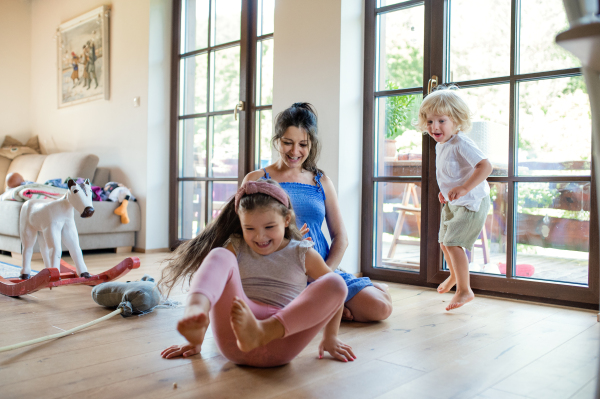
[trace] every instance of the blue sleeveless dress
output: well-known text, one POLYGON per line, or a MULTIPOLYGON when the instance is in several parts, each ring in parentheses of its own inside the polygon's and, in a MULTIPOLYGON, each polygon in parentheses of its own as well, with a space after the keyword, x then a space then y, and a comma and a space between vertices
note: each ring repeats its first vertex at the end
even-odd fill
MULTIPOLYGON (((316 184, 315 186, 302 183, 290 182, 279 183, 282 188, 289 194, 296 217, 296 223, 299 228, 306 224, 309 230, 306 237, 311 237, 314 244, 314 249, 326 260, 329 254, 329 245, 321 229, 326 214, 325 201, 326 198, 323 187, 320 181, 322 174, 318 172, 314 179, 316 184)), ((345 281, 348 288, 348 294, 345 302, 351 299, 359 292, 367 286, 372 286, 370 279, 366 277, 358 278, 352 274, 343 272, 336 270, 335 272, 341 276, 345 281)), ((263 170, 265 174, 261 179, 272 179, 265 168, 263 170)))

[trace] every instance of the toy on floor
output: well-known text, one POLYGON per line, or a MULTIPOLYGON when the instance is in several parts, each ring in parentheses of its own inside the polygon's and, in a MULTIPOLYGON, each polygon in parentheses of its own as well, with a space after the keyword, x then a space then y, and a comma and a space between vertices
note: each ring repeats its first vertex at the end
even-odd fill
POLYGON ((121 216, 121 224, 128 224, 130 220, 128 216, 127 209, 128 202, 135 199, 128 188, 119 183, 114 182, 110 182, 105 185, 104 189, 107 194, 108 192, 108 200, 115 202, 119 202, 122 204, 117 208, 115 209, 114 214, 121 216))
MULTIPOLYGON (((44 337, 4 347, 0 347, 0 352, 3 352, 66 336, 83 329, 120 314, 124 317, 148 313, 161 304, 162 298, 156 286, 152 277, 145 274, 141 281, 137 282, 117 282, 101 284, 93 289, 92 294, 93 299, 102 306, 117 307, 117 309, 109 314, 98 319, 67 331, 44 337)), ((129 263, 130 267, 133 260, 134 268, 139 267, 139 259, 135 258, 128 258, 119 265, 129 263)), ((162 304, 166 306, 175 306, 179 303, 166 300, 162 304)))
POLYGON ((78 276, 87 278, 91 277, 84 262, 74 219, 74 209, 78 212, 82 218, 92 217, 94 210, 92 203, 92 194, 89 180, 85 179, 85 183, 77 184, 72 180, 68 181, 69 191, 60 199, 52 201, 40 200, 31 200, 26 202, 21 209, 20 218, 20 235, 23 247, 23 259, 21 275, 22 280, 28 279, 31 271, 31 259, 36 239, 39 235, 40 251, 46 268, 52 268, 59 269, 62 252, 61 238, 74 261, 78 276))
MULTIPOLYGON (((530 277, 534 275, 535 269, 533 265, 527 264, 517 264, 516 267, 516 276, 523 277, 530 277)), ((501 274, 506 274, 506 264, 504 263, 499 262, 498 264, 498 268, 501 274)))

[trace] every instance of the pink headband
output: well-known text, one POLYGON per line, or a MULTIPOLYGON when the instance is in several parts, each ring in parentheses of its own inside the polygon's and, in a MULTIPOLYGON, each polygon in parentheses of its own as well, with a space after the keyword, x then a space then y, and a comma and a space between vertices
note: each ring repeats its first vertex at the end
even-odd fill
POLYGON ((237 214, 238 212, 239 204, 242 197, 248 195, 259 193, 266 194, 274 198, 280 202, 288 208, 289 208, 289 198, 286 192, 281 188, 273 184, 265 182, 257 181, 249 181, 242 185, 238 190, 235 196, 235 210, 237 214))

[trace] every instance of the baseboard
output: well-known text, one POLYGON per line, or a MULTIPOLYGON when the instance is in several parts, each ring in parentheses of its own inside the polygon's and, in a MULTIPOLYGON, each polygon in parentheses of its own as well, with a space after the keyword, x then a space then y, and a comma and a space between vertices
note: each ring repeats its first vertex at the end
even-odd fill
POLYGON ((133 250, 133 252, 149 254, 159 253, 163 253, 170 252, 169 248, 165 248, 149 249, 134 247, 133 250))

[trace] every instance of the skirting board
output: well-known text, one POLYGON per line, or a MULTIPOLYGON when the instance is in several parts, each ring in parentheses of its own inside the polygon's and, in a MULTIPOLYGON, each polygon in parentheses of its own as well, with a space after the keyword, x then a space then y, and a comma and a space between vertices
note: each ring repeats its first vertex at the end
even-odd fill
POLYGON ((149 254, 157 253, 170 252, 169 248, 165 248, 149 249, 134 247, 133 250, 133 252, 149 254))

